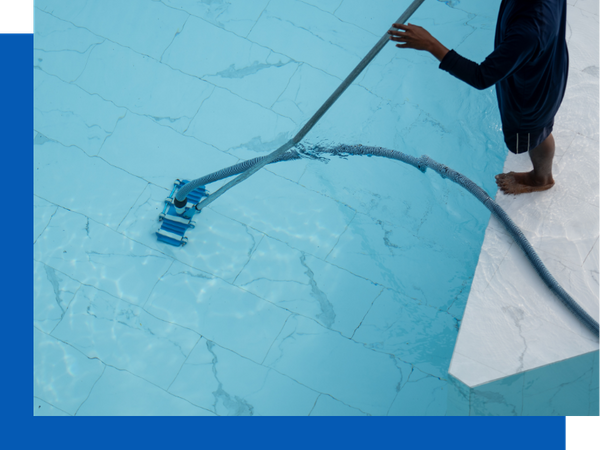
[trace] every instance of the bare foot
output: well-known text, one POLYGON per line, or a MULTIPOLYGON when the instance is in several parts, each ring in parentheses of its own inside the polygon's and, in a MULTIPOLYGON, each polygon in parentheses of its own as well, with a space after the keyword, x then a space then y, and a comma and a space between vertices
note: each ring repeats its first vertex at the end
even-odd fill
POLYGON ((532 170, 531 172, 518 173, 510 172, 506 174, 500 174, 495 177, 498 187, 506 194, 518 195, 518 194, 535 192, 548 190, 555 185, 554 181, 551 176, 549 180, 540 180, 535 177, 532 170))

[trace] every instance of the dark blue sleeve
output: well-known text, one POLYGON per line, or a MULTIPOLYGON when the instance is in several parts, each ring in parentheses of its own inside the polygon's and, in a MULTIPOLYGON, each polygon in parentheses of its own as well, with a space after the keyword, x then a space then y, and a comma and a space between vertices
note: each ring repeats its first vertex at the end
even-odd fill
POLYGON ((515 27, 514 31, 508 34, 501 44, 487 57, 483 63, 478 64, 461 56, 453 50, 447 53, 438 67, 442 69, 479 90, 490 87, 506 77, 532 58, 538 50, 538 40, 536 35, 526 27, 515 27))

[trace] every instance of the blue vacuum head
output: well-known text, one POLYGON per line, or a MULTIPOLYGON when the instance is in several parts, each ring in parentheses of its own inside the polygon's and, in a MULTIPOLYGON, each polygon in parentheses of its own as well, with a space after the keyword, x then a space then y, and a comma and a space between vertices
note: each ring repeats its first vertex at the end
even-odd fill
POLYGON ((177 179, 169 196, 165 201, 165 206, 162 212, 159 216, 159 221, 161 221, 161 225, 159 229, 156 233, 158 240, 174 246, 181 246, 186 244, 188 240, 184 233, 190 228, 194 228, 195 222, 191 220, 197 211, 194 206, 204 198, 209 196, 204 186, 200 186, 189 193, 187 197, 187 202, 184 213, 180 215, 176 212, 174 201, 177 191, 189 181, 177 179))

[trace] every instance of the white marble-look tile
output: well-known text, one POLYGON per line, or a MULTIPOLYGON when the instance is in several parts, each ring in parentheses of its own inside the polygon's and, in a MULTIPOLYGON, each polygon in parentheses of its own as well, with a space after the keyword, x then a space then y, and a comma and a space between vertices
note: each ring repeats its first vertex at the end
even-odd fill
POLYGON ((337 8, 342 4, 343 0, 300 0, 306 3, 315 6, 322 10, 330 13, 334 13, 337 8))
MULTIPOLYGON (((104 38, 96 35, 87 30, 55 17, 35 7, 34 12, 34 67, 41 68, 44 72, 54 75, 68 82, 75 80, 84 69, 91 51, 96 45, 104 41, 104 38)), ((35 102, 39 100, 38 95, 35 102)))
MULTIPOLYGON (((597 350, 598 342, 591 333, 549 290, 543 283, 530 264, 523 261, 524 257, 517 246, 513 246, 483 296, 476 293, 470 297, 463 319, 455 350, 455 355, 459 353, 485 366, 507 374, 519 373, 551 362, 571 357, 574 352, 587 352, 597 350)), ((471 379, 472 375, 453 365, 451 374, 461 380, 471 379)), ((480 384, 486 382, 482 375, 475 380, 480 384)), ((568 291, 570 287, 563 285, 568 291)))
POLYGON ((351 337, 354 331, 359 325, 375 299, 381 293, 381 288, 370 281, 358 277, 312 256, 305 254, 269 237, 265 237, 255 251, 250 261, 235 280, 235 284, 271 302, 291 311, 314 319, 326 327, 340 332, 347 337, 351 337))
POLYGON ((90 359, 81 352, 69 345, 41 331, 34 327, 33 334, 33 395, 39 399, 60 410, 72 415, 76 413, 89 394, 94 385, 102 374, 105 366, 98 359, 90 359))
POLYGON ((328 330, 312 320, 295 315, 288 319, 265 359, 264 364, 319 392, 329 395, 345 404, 372 415, 385 415, 389 408, 396 394, 399 382, 409 374, 404 374, 392 356, 367 349, 362 345, 343 337, 339 333, 328 330))
POLYGON ((272 106, 272 110, 284 116, 291 118, 296 124, 300 126, 310 118, 335 90, 341 82, 341 79, 333 76, 306 63, 302 63, 290 79, 286 87, 281 93, 272 106))
POLYGON ((211 83, 227 89, 242 97, 268 108, 274 103, 286 87, 292 75, 299 65, 282 54, 274 53, 269 49, 245 39, 196 17, 191 17, 187 22, 182 32, 178 34, 164 54, 161 61, 173 68, 179 69, 185 73, 199 77, 211 83))
POLYGON ((81 407, 76 415, 85 416, 213 416, 215 415, 204 408, 198 407, 179 397, 170 394, 159 387, 126 371, 118 370, 112 367, 106 367, 105 371, 94 387, 89 397, 81 407))
POLYGON ((86 285, 92 286, 131 303, 138 304, 145 302, 156 281, 167 271, 173 260, 169 257, 132 240, 80 214, 59 209, 34 246, 34 260, 42 262, 49 266, 86 285))
POLYGON ((222 346, 256 362, 261 363, 290 313, 248 292, 176 261, 169 270, 156 284, 144 308, 156 317, 195 331, 210 340, 222 346))
POLYGON ((35 70, 34 75, 34 93, 36 101, 34 107, 34 129, 48 139, 55 140, 66 146, 74 145, 82 149, 89 155, 96 155, 107 137, 111 135, 118 123, 125 115, 127 111, 123 108, 116 107, 113 103, 103 100, 98 96, 89 94, 77 86, 63 81, 40 70, 35 70))
POLYGON ((596 75, 599 64, 599 45, 598 18, 597 14, 598 6, 596 3, 596 14, 595 16, 586 11, 578 4, 574 7, 570 6, 567 7, 568 27, 570 32, 567 36, 567 41, 569 53, 569 76, 576 71, 582 71, 589 67, 596 67, 596 75))
POLYGON ((440 377, 444 377, 450 362, 458 330, 457 322, 451 315, 390 290, 385 290, 375 301, 353 335, 353 340, 362 343, 367 347, 393 354, 400 359, 416 366, 424 372, 440 377))
POLYGON ((598 16, 599 12, 599 3, 594 0, 578 0, 575 4, 576 7, 582 10, 595 15, 598 16))
POLYGON ((33 215, 34 243, 44 231, 55 213, 57 212, 58 206, 47 201, 35 195, 34 194, 33 215))
POLYGON ((190 266, 228 281, 232 282, 248 262, 251 256, 264 235, 244 224, 226 217, 213 211, 210 207, 203 209, 201 213, 194 215, 195 228, 190 228, 186 233, 189 242, 184 246, 176 247, 157 240, 156 233, 161 225, 158 218, 164 207, 164 201, 169 194, 168 190, 149 184, 119 226, 118 231, 128 237, 190 266))
POLYGON ((598 275, 599 267, 599 242, 598 237, 592 249, 586 257, 583 264, 583 268, 589 271, 594 272, 598 275))
MULTIPOLYGON (((454 301, 470 283, 471 278, 466 272, 465 267, 475 267, 478 254, 473 248, 468 248, 470 244, 458 235, 452 236, 453 233, 440 234, 436 240, 415 236, 413 230, 389 223, 361 214, 357 214, 325 260, 331 263, 431 306, 445 309, 451 306, 454 301), (456 283, 457 278, 464 280, 461 284, 456 283)), ((429 226, 435 226, 439 230, 439 218, 429 217, 429 226)), ((456 229, 447 227, 448 231, 456 229)))
POLYGON ((265 144, 259 156, 270 153, 291 138, 296 126, 291 120, 257 104, 244 99, 224 89, 216 87, 212 94, 201 106, 185 133, 214 146, 223 151, 249 144, 265 144))
POLYGON ((107 163, 99 158, 91 157, 79 148, 72 146, 68 147, 53 141, 48 141, 40 145, 34 145, 34 194, 48 201, 72 211, 78 212, 111 228, 116 228, 126 215, 146 186, 147 182, 107 163))
MULTIPOLYGON (((109 163, 145 180, 171 190, 176 179, 192 180, 235 164, 238 162, 237 158, 226 154, 192 137, 184 136, 170 128, 159 125, 150 118, 128 113, 124 119, 120 121, 114 132, 106 141, 101 150, 100 156, 109 163)), ((211 189, 211 185, 206 188, 211 189)))
POLYGON ((96 94, 118 106, 124 107, 137 114, 147 115, 157 122, 182 132, 186 129, 202 104, 212 93, 214 86, 197 78, 173 69, 147 56, 142 55, 117 43, 106 41, 92 50, 85 69, 75 83, 91 94, 96 94))
POLYGON ((200 2, 193 0, 163 0, 164 4, 173 8, 185 11, 204 20, 241 36, 246 36, 253 27, 266 6, 270 0, 233 0, 200 2))
POLYGON ((578 196, 571 194, 576 188, 569 187, 565 189, 556 189, 553 194, 553 198, 545 215, 539 235, 536 240, 535 248, 568 263, 580 266, 591 250, 598 236, 599 221, 598 212, 598 206, 594 206, 578 196))
POLYGON ((280 416, 285 415, 304 416, 308 415, 316 400, 318 393, 273 370, 255 363, 221 347, 203 338, 187 359, 176 379, 170 387, 169 392, 222 416, 280 416))
POLYGON ((599 121, 597 112, 590 114, 590 111, 598 111, 599 107, 598 91, 599 87, 598 77, 590 76, 587 72, 570 71, 564 100, 555 118, 555 128, 573 131, 597 141, 599 130, 599 121))
POLYGON ((312 416, 366 416, 369 415, 355 408, 349 406, 335 399, 329 395, 321 394, 315 403, 314 406, 309 415, 312 416))
POLYGON ((495 275, 499 267, 512 245, 515 245, 512 237, 490 226, 487 229, 478 262, 470 292, 483 295, 490 282, 495 275))
POLYGON ((62 410, 53 406, 46 402, 38 398, 34 397, 33 414, 35 416, 69 416, 71 415, 62 410))
POLYGON ((247 38, 275 51, 284 54, 299 62, 305 62, 330 74, 344 79, 377 41, 377 36, 354 25, 341 21, 334 16, 318 8, 303 2, 292 0, 280 0, 269 3, 247 38))
MULTIPOLYGON (((598 139, 592 140, 578 134, 573 140, 571 146, 564 156, 553 164, 553 176, 556 183, 555 190, 561 193, 565 192, 570 196, 577 198, 579 203, 583 201, 595 206, 597 219, 599 202, 599 183, 598 179, 599 155, 599 143, 598 139)), ((560 198, 556 199, 557 206, 566 201, 567 196, 560 195, 560 198)), ((571 215, 567 213, 567 218, 571 215)))
POLYGON ((461 381, 468 386, 474 387, 492 381, 506 377, 508 374, 502 372, 496 369, 487 366, 455 351, 453 354, 451 363, 448 370, 452 374, 461 374, 461 381))
POLYGON ((83 3, 63 2, 54 2, 50 0, 39 0, 34 4, 37 8, 92 32, 98 35, 131 48, 140 53, 159 59, 162 53, 182 28, 189 15, 184 12, 171 8, 166 7, 162 2, 148 2, 144 0, 131 0, 127 2, 116 0, 105 0, 101 2, 87 2, 83 3))
POLYGON ((266 171, 260 171, 243 182, 243 186, 237 186, 211 204, 213 210, 233 219, 244 223, 250 227, 286 243, 295 248, 323 259, 332 249, 354 215, 354 211, 347 206, 266 171))
POLYGON ((42 263, 34 261, 34 296, 33 300, 34 316, 34 324, 37 328, 46 333, 50 333, 62 319, 72 299, 81 285, 80 283, 42 263))
POLYGON ((173 381, 182 365, 201 336, 189 329, 158 319, 141 308, 133 305, 92 287, 84 286, 77 293, 68 308, 63 319, 53 331, 52 335, 72 345, 90 358, 97 358, 106 364, 122 370, 126 370, 164 389, 173 381))

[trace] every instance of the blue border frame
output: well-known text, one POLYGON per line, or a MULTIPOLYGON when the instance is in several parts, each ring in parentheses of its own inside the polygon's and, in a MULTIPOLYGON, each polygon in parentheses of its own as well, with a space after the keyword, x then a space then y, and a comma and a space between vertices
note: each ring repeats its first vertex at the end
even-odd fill
POLYGON ((296 418, 279 417, 261 418, 196 418, 130 417, 126 418, 96 417, 76 419, 78 423, 71 426, 57 422, 70 419, 55 417, 34 417, 32 409, 33 341, 31 322, 33 315, 33 247, 23 243, 31 242, 33 231, 33 209, 30 204, 33 194, 33 34, 0 34, 0 47, 3 51, 4 63, 0 68, 0 118, 4 168, 2 181, 3 191, 10 197, 19 192, 17 203, 24 202, 28 205, 9 214, 22 217, 22 221, 6 220, 2 224, 4 235, 4 302, 8 307, 8 314, 4 314, 4 354, 2 371, 7 401, 4 406, 11 423, 5 423, 9 442, 19 442, 18 447, 27 448, 40 443, 46 448, 101 448, 109 446, 118 448, 167 446, 174 449, 182 446, 228 448, 238 446, 268 448, 403 448, 417 448, 498 449, 529 449, 542 447, 546 450, 565 449, 565 418, 450 417, 296 418))

